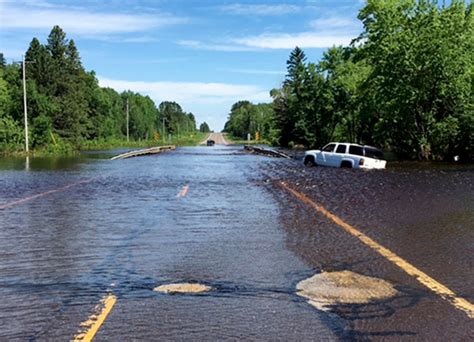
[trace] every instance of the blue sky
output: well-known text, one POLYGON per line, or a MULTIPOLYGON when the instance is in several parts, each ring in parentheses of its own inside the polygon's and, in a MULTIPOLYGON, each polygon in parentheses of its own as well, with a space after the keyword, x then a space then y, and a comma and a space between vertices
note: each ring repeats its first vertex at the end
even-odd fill
POLYGON ((317 62, 324 50, 333 45, 347 44, 363 29, 356 15, 365 2, 356 0, 246 1, 174 0, 112 0, 108 1, 92 0, 70 1, 39 0, 19 1, 0 0, 0 48, 9 62, 20 59, 34 36, 44 43, 53 25, 60 25, 70 38, 74 39, 80 52, 83 64, 87 70, 95 70, 101 86, 108 86, 120 91, 128 89, 148 95, 158 104, 162 101, 177 101, 187 112, 193 112, 199 122, 207 121, 213 130, 221 130, 227 118, 231 105, 240 100, 249 100, 256 103, 270 101, 269 90, 280 86, 286 72, 286 61, 292 49, 298 45, 305 51, 309 61, 317 62))

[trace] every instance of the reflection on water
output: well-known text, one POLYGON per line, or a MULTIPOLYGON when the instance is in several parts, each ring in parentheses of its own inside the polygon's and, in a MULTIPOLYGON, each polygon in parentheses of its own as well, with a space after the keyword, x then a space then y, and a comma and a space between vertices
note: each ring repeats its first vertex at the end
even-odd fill
POLYGON ((4 157, 0 158, 0 172, 10 170, 21 171, 19 170, 34 171, 53 171, 76 170, 85 162, 87 162, 86 158, 82 156, 70 157, 31 157, 28 156, 24 157, 4 157))

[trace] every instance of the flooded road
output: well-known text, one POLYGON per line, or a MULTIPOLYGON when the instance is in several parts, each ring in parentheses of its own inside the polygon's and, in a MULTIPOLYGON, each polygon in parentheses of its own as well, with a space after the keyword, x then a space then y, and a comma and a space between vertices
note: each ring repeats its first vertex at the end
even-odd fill
POLYGON ((156 156, 110 161, 100 154, 90 154, 78 159, 31 159, 27 171, 24 159, 2 159, 0 163, 0 340, 70 340, 86 329, 80 325, 97 313, 97 305, 108 296, 114 296, 115 302, 95 337, 95 341, 138 340, 296 340, 389 339, 472 340, 474 336, 473 320, 446 301, 310 207, 282 189, 278 184, 282 181, 309 197, 415 265, 471 303, 474 299, 473 253, 474 249, 474 170, 468 169, 419 170, 402 167, 377 173, 321 168, 305 169, 299 163, 243 154, 241 146, 183 148, 156 156), (317 310, 296 293, 297 284, 319 272, 346 270, 382 279, 394 285, 398 292, 395 297, 366 304, 335 305, 328 310, 317 310), (162 285, 184 282, 200 283, 213 289, 199 294, 164 294, 152 290, 162 285))

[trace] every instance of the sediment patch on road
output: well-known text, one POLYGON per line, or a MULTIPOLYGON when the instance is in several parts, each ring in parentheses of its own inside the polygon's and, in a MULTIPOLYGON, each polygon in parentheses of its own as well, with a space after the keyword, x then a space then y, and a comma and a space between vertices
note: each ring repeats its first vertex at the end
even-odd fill
POLYGON ((309 303, 320 310, 328 311, 331 305, 342 304, 365 304, 370 302, 389 298, 395 296, 397 292, 393 285, 386 281, 381 279, 365 276, 349 271, 343 271, 339 272, 324 272, 313 276, 304 280, 297 284, 297 295, 307 298, 309 303))
POLYGON ((190 293, 201 293, 208 292, 213 290, 213 288, 209 286, 197 283, 177 283, 173 284, 167 284, 159 286, 153 289, 155 292, 168 293, 166 294, 183 293, 183 294, 190 293))

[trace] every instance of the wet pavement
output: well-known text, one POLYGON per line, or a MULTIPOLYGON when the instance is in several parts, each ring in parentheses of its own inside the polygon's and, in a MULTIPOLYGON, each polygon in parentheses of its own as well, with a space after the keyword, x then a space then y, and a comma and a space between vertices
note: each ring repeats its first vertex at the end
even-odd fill
POLYGON ((24 159, 0 159, 0 340, 70 340, 78 333, 81 324, 93 314, 96 306, 108 294, 116 295, 117 302, 96 336, 95 341, 138 340, 318 340, 363 339, 474 340, 473 320, 324 217, 282 190, 277 183, 283 180, 424 271, 472 303, 474 299, 473 253, 474 249, 474 169, 468 168, 419 169, 403 166, 379 172, 315 168, 307 170, 300 163, 244 154, 240 146, 184 148, 154 156, 111 161, 102 154, 91 153, 81 158, 30 160, 27 171, 24 159), (391 282, 399 292, 395 297, 369 304, 336 305, 328 312, 317 310, 296 294, 297 283, 319 272, 348 270, 391 282), (152 291, 160 285, 183 282, 198 283, 212 287, 214 291, 198 294, 165 294, 152 291))

